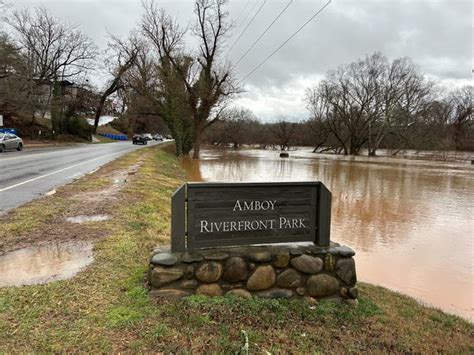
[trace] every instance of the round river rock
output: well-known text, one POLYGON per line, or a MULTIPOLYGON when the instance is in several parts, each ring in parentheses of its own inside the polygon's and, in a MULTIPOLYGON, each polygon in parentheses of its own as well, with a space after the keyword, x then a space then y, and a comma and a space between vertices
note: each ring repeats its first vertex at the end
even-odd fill
POLYGON ((293 291, 285 289, 272 289, 268 290, 259 292, 256 294, 258 297, 270 299, 289 298, 293 297, 293 291))
POLYGON ((181 269, 173 268, 165 268, 155 267, 151 273, 151 283, 154 287, 159 288, 183 277, 184 273, 181 269))
POLYGON ((357 287, 353 287, 349 289, 349 294, 351 298, 356 299, 358 296, 358 289, 357 287))
POLYGON ((351 285, 355 284, 357 280, 356 276, 355 265, 354 259, 350 258, 345 258, 339 260, 336 265, 336 275, 343 281, 347 284, 351 285))
POLYGON ((197 280, 185 280, 181 282, 181 287, 185 289, 196 289, 199 285, 199 284, 197 280))
POLYGON ((323 274, 318 275, 314 275, 308 278, 306 286, 309 294, 313 297, 322 297, 331 295, 337 292, 339 288, 339 284, 336 278, 329 275, 323 274))
POLYGON ((288 266, 290 258, 290 255, 288 251, 283 251, 276 253, 274 256, 273 265, 278 268, 283 268, 288 266))
POLYGON ((181 261, 185 263, 189 263, 198 262, 202 261, 204 259, 203 256, 197 253, 193 253, 185 252, 181 257, 181 261))
POLYGON ((343 257, 351 257, 355 255, 355 251, 349 247, 347 246, 337 246, 332 248, 331 249, 330 247, 329 252, 335 255, 339 255, 343 257))
POLYGON ((224 270, 223 279, 228 282, 232 283, 240 281, 246 280, 248 275, 248 267, 246 262, 243 258, 239 257, 232 257, 227 259, 224 265, 224 270))
POLYGON ((179 299, 190 295, 190 293, 185 291, 174 289, 155 289, 150 292, 151 297, 156 297, 170 299, 179 299))
POLYGON ((247 285, 248 290, 264 290, 270 288, 275 282, 276 277, 273 268, 269 264, 265 266, 261 266, 257 267, 255 271, 248 280, 247 285))
POLYGON ((151 259, 151 263, 157 265, 171 266, 176 264, 177 262, 177 257, 172 254, 168 253, 159 253, 154 255, 151 259))
POLYGON ((295 269, 304 273, 311 274, 317 273, 321 271, 323 267, 323 261, 318 257, 314 257, 307 255, 303 255, 296 257, 291 260, 291 264, 295 269))
POLYGON ((252 294, 246 290, 244 289, 234 289, 229 291, 228 291, 226 295, 230 295, 247 299, 252 298, 252 294))
POLYGON ((248 258, 250 261, 262 263, 271 261, 271 256, 272 258, 270 251, 264 250, 253 250, 248 253, 248 258))
POLYGON ((214 283, 212 284, 206 284, 199 286, 197 290, 196 289, 196 294, 200 295, 213 296, 221 296, 222 294, 222 290, 219 284, 214 283))
POLYGON ((210 252, 204 256, 206 260, 219 261, 221 261, 227 259, 229 256, 229 254, 222 252, 210 252))
POLYGON ((290 288, 296 287, 300 286, 302 278, 301 276, 296 270, 292 269, 287 269, 277 276, 277 284, 279 287, 290 288))
POLYGON ((196 270, 195 274, 198 279, 203 282, 208 283, 212 283, 216 281, 221 277, 223 270, 222 265, 216 262, 207 262, 203 264, 196 270))

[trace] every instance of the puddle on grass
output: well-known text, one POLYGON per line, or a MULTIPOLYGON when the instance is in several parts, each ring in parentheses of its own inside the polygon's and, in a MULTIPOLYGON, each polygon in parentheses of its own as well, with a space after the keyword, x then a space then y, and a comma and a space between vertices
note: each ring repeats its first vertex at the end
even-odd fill
POLYGON ((94 222, 105 221, 111 219, 111 217, 107 215, 88 215, 90 216, 84 215, 78 215, 80 216, 68 217, 65 220, 71 223, 80 224, 90 222, 94 222))
POLYGON ((93 246, 92 242, 84 241, 60 242, 52 242, 30 247, 19 249, 0 256, 0 287, 42 284, 54 281, 67 279, 72 277, 89 265, 93 260, 93 246))

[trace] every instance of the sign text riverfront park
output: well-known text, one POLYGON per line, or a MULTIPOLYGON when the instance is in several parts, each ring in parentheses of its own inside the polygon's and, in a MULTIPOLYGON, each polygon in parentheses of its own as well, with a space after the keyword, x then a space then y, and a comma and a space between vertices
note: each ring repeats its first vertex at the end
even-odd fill
POLYGON ((331 193, 321 182, 285 182, 283 183, 189 183, 181 186, 174 194, 172 200, 172 251, 182 251, 213 247, 224 246, 311 241, 320 246, 329 246, 331 193))

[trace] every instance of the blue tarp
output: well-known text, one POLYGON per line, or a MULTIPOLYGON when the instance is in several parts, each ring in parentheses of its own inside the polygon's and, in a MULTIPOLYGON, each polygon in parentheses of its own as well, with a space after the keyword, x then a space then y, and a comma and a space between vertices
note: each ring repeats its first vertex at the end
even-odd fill
POLYGON ((0 133, 9 133, 17 135, 15 134, 17 134, 17 130, 13 128, 0 128, 0 133))
POLYGON ((109 134, 105 133, 106 134, 99 134, 102 136, 110 139, 117 140, 128 140, 128 136, 126 135, 113 134, 109 134))

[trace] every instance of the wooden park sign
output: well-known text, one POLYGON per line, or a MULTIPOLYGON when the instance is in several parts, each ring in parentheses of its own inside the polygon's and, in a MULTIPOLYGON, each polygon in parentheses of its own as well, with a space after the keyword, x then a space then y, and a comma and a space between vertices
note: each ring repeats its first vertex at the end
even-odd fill
POLYGON ((329 246, 330 236, 331 192, 320 182, 286 182, 282 183, 188 183, 181 186, 173 195, 172 200, 171 251, 188 251, 211 247, 311 241, 320 246, 329 246))

